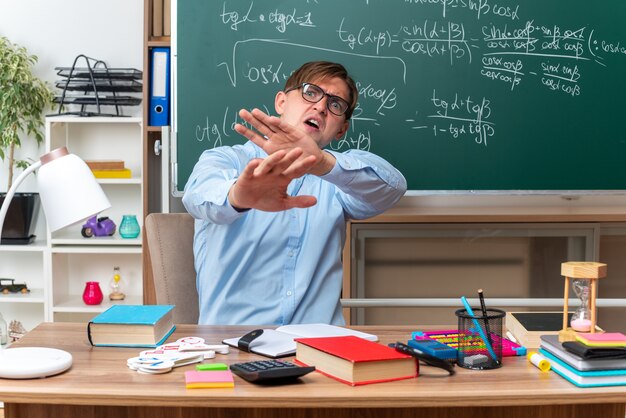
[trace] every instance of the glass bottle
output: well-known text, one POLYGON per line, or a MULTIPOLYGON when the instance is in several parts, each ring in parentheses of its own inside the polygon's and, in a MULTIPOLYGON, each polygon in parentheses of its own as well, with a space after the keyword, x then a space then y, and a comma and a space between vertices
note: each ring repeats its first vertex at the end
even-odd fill
POLYGON ((131 239, 132 238, 137 238, 140 232, 139 224, 135 215, 123 215, 119 230, 120 236, 123 238, 131 239))
POLYGON ((113 269, 113 276, 109 284, 110 289, 109 298, 111 300, 125 300, 125 295, 123 292, 123 281, 121 275, 120 269, 117 265, 113 269))
POLYGON ((8 329, 7 324, 3 317, 1 313, 0 314, 0 344, 5 346, 8 342, 8 329))
POLYGON ((87 281, 83 294, 83 301, 88 305, 98 305, 102 302, 103 298, 103 294, 100 287, 99 282, 95 281, 87 281))
POLYGON ((589 307, 590 285, 590 280, 577 279, 572 281, 572 286, 576 296, 580 299, 581 303, 580 307, 573 313, 570 323, 572 330, 580 332, 590 332, 591 328, 591 319, 589 307))

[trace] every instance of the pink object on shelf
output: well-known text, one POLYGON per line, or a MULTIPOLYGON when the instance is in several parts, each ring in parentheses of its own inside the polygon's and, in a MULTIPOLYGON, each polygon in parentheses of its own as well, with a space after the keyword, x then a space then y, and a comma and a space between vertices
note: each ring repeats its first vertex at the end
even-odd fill
POLYGON ((581 319, 573 319, 571 322, 571 326, 573 330, 580 332, 589 332, 591 329, 591 320, 585 319, 579 318, 581 319))
POLYGON ((99 282, 95 281, 90 281, 86 283, 85 289, 83 293, 83 301, 88 305, 98 305, 102 302, 103 298, 103 294, 100 287, 99 282))

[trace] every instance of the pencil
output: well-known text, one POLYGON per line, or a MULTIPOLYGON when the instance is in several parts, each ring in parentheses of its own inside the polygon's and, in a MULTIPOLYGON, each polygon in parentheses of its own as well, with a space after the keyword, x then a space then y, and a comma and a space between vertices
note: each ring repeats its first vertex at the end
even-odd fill
POLYGON ((489 323, 488 319, 488 315, 485 303, 482 289, 478 289, 478 294, 480 302, 485 326, 486 333, 490 344, 493 345, 493 341, 492 341, 489 323))

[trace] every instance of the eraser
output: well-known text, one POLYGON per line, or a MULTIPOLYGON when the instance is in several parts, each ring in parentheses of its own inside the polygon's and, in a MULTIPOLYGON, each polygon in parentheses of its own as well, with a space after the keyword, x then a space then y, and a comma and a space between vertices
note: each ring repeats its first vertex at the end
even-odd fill
POLYGON ((463 360, 464 364, 470 365, 471 366, 475 366, 486 363, 488 361, 488 357, 485 355, 481 354, 477 354, 475 355, 469 356, 464 358, 463 360))

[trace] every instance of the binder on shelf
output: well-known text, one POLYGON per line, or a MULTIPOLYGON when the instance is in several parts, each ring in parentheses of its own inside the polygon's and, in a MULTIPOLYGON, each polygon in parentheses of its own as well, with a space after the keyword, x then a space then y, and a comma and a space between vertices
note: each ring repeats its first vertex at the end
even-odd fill
POLYGON ((149 112, 149 126, 162 126, 169 125, 170 101, 170 48, 153 48, 151 52, 151 78, 149 112))

